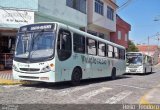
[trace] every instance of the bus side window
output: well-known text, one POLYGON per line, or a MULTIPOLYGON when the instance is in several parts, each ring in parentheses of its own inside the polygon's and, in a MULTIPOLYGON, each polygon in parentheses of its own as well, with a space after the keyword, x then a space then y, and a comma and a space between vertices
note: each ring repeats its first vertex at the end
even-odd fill
POLYGON ((114 57, 113 46, 109 45, 108 46, 108 56, 109 58, 113 58, 114 57))
POLYGON ((101 42, 98 42, 98 55, 104 57, 106 56, 106 44, 101 42))
POLYGON ((73 40, 74 44, 73 42, 74 46, 74 52, 77 53, 85 53, 85 37, 81 35, 74 33, 73 36, 73 40))
POLYGON ((119 53, 118 55, 119 51, 117 47, 114 47, 114 57, 118 59, 119 57, 119 53))
POLYGON ((125 60, 125 50, 123 49, 119 49, 119 58, 123 60, 125 60))
POLYGON ((91 55, 97 55, 97 41, 93 39, 89 38, 87 38, 87 53, 91 55))
POLYGON ((72 52, 71 50, 72 50, 71 46, 72 48, 71 34, 69 31, 60 29, 59 31, 57 45, 57 51, 59 60, 62 61, 66 60, 71 56, 72 52))

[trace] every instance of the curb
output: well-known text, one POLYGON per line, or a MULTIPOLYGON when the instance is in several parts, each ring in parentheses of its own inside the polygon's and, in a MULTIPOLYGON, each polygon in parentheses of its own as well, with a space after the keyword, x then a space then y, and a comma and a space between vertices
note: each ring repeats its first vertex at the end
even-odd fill
MULTIPOLYGON (((141 105, 145 105, 149 108, 152 108, 152 110, 160 110, 160 106, 157 106, 159 105, 152 103, 154 102, 150 102, 147 98, 149 95, 150 94, 155 90, 156 90, 156 88, 160 86, 159 84, 158 86, 157 86, 154 88, 153 88, 150 90, 140 98, 140 100, 139 104, 141 105)), ((152 97, 151 99, 153 99, 152 97)))
POLYGON ((160 67, 160 63, 156 64, 158 65, 154 65, 154 66, 156 69, 159 65, 160 67))
POLYGON ((16 80, 10 80, 4 79, 0 79, 0 85, 15 85, 22 84, 26 84, 27 83, 23 82, 16 80))

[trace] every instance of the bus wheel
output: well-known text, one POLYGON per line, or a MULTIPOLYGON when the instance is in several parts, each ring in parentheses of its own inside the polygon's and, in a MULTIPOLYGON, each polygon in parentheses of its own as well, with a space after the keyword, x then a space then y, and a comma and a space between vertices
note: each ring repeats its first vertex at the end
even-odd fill
POLYGON ((145 70, 144 74, 146 75, 147 74, 146 67, 145 70))
POLYGON ((152 67, 151 69, 151 72, 150 73, 154 72, 153 71, 152 67))
POLYGON ((79 85, 80 81, 82 77, 82 73, 80 69, 79 68, 75 68, 72 73, 71 84, 74 86, 79 85))
POLYGON ((116 68, 114 68, 112 69, 111 80, 115 80, 116 78, 116 68))

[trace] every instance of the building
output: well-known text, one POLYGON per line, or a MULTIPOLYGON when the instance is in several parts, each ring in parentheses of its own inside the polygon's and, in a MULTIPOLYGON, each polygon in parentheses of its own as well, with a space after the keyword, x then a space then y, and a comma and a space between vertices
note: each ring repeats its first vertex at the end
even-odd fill
POLYGON ((15 0, 7 0, 3 1, 1 0, 0 3, 0 39, 0 69, 5 67, 7 68, 12 66, 12 60, 15 44, 16 35, 19 27, 23 25, 30 24, 30 23, 34 23, 34 12, 38 10, 38 0, 16 0, 16 3, 15 0))
POLYGON ((86 27, 87 25, 87 4, 86 0, 39 0, 38 5, 38 12, 36 12, 35 17, 35 22, 51 22, 56 21, 67 24, 74 27, 80 29, 78 28, 86 27))
POLYGON ((116 0, 39 0, 38 11, 35 15, 35 22, 41 22, 58 21, 72 26, 76 28, 80 29, 89 33, 100 37, 105 39, 110 40, 110 33, 112 32, 116 32, 116 10, 118 7, 116 4, 116 0))
POLYGON ((88 2, 88 24, 87 29, 88 33, 99 36, 100 37, 105 39, 110 40, 110 33, 112 32, 116 32, 116 10, 118 7, 115 0, 87 0, 88 2))
POLYGON ((127 48, 128 48, 129 33, 129 32, 131 29, 131 25, 126 22, 121 18, 119 17, 121 16, 116 15, 116 32, 111 32, 111 41, 118 44, 123 46, 127 48))
POLYGON ((154 59, 154 64, 156 64, 160 62, 160 56, 159 58, 160 51, 159 47, 156 45, 148 45, 150 46, 146 45, 137 45, 138 50, 143 53, 147 55, 152 56, 154 59))

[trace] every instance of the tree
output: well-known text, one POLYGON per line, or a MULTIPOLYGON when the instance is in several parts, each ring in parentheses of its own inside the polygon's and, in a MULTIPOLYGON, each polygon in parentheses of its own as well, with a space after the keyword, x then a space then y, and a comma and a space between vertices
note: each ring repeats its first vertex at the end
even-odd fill
POLYGON ((137 47, 135 46, 134 42, 133 42, 130 40, 129 39, 127 52, 138 52, 139 51, 137 47))

